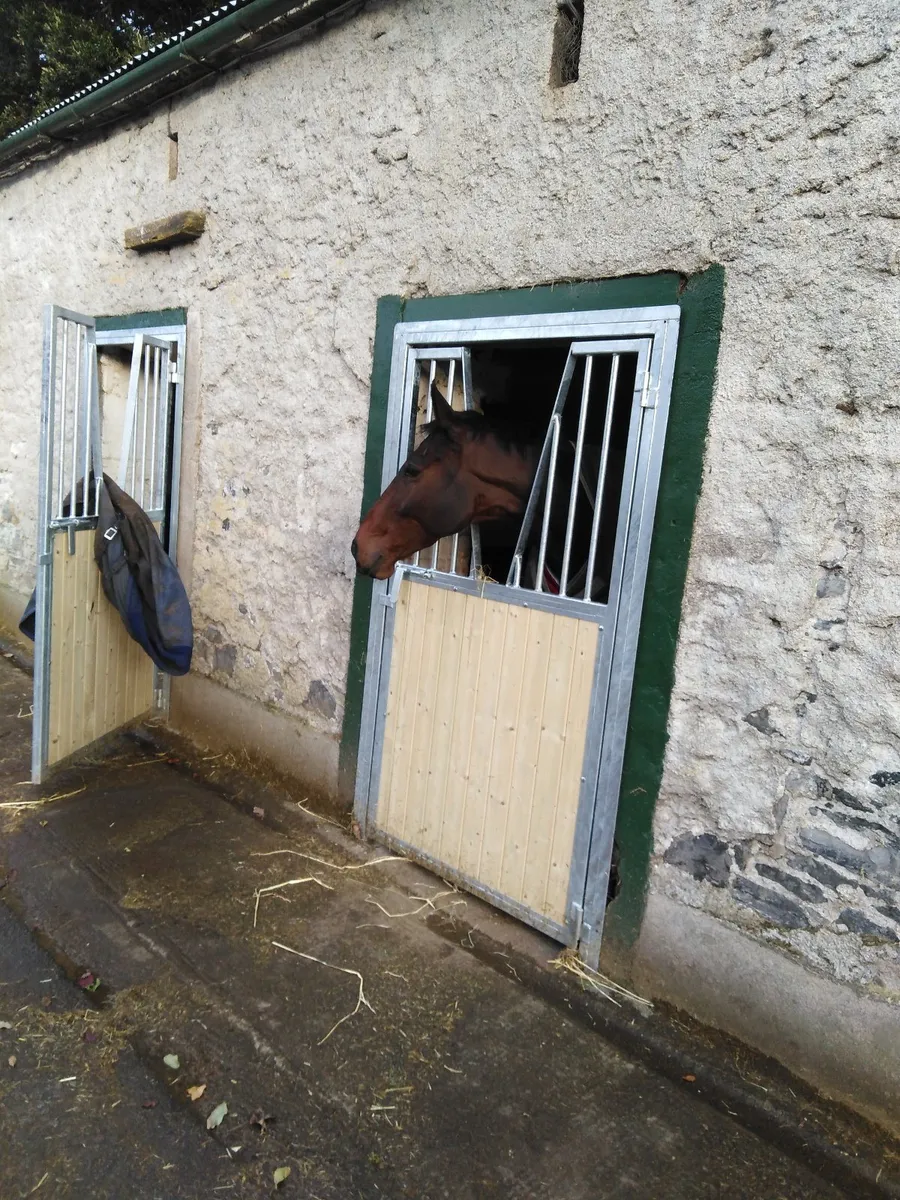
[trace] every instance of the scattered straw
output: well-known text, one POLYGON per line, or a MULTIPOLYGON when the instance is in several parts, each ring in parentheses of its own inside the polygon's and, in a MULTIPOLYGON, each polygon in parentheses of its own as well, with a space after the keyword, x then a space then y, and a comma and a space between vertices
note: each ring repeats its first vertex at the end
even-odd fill
MULTIPOLYGON (((456 894, 456 888, 441 892, 430 898, 410 895, 411 900, 421 902, 417 908, 404 912, 393 913, 389 911, 377 901, 368 896, 366 902, 376 907, 385 915, 391 918, 414 916, 429 907, 434 911, 439 911, 435 905, 435 901, 445 896, 456 894)), ((461 900, 453 903, 467 903, 461 900)))
POLYGON ((316 812, 306 807, 305 802, 307 798, 302 801, 297 801, 296 805, 300 811, 313 818, 331 825, 346 832, 346 827, 339 822, 332 819, 322 814, 316 812))
POLYGON ((39 1189, 49 1176, 49 1170, 42 1177, 39 1181, 25 1196, 30 1196, 34 1194, 39 1189))
POLYGON ((253 928, 257 927, 259 903, 262 895, 268 893, 276 892, 283 888, 302 884, 312 882, 327 890, 334 890, 334 888, 314 876, 310 876, 297 879, 290 880, 277 884, 257 889, 255 893, 255 901, 253 921, 253 928))
POLYGON ((302 852, 291 849, 282 849, 266 852, 253 852, 250 857, 265 857, 282 854, 288 854, 301 857, 318 865, 325 866, 338 871, 351 871, 364 869, 382 863, 392 861, 408 861, 404 856, 382 856, 363 863, 342 865, 302 852))
POLYGON ((359 991, 356 1005, 354 1009, 336 1022, 328 1032, 316 1045, 323 1045, 341 1024, 358 1013, 363 1004, 374 1013, 375 1011, 365 996, 363 985, 363 977, 359 972, 352 969, 335 966, 311 955, 304 953, 280 943, 273 941, 273 945, 287 952, 318 964, 356 977, 359 982, 359 991))
POLYGON ((620 1007, 620 1003, 616 998, 616 994, 651 1009, 654 1005, 648 1000, 614 982, 588 966, 582 961, 574 950, 569 949, 564 951, 547 965, 555 969, 565 970, 574 975, 587 985, 620 1007))
POLYGON ((67 798, 83 793, 87 789, 85 784, 82 787, 73 791, 55 794, 41 799, 33 800, 25 800, 5 802, 0 803, 0 808, 7 808, 16 809, 36 807, 55 801, 67 798))

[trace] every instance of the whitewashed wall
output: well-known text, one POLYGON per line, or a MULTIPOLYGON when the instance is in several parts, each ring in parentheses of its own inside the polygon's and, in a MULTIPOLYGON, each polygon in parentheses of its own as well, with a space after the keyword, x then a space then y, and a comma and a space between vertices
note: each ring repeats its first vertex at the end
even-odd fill
POLYGON ((555 3, 402 2, 375 4, 344 26, 236 73, 0 187, 0 379, 5 437, 0 442, 0 582, 23 599, 33 578, 41 303, 55 301, 96 314, 187 305, 191 314, 196 384, 184 480, 195 515, 187 567, 198 630, 198 670, 332 740, 341 726, 352 580, 349 545, 359 508, 375 303, 380 294, 441 294, 724 264, 728 276, 725 331, 679 651, 668 758, 658 816, 654 891, 785 944, 821 971, 896 1001, 900 992, 896 950, 900 745, 898 320, 900 277, 895 26, 892 0, 797 0, 793 3, 588 1, 580 82, 560 90, 548 87, 555 3), (142 257, 121 249, 124 227, 190 206, 208 210, 208 231, 197 244, 142 257), (180 173, 168 182, 168 129, 179 132, 180 173))

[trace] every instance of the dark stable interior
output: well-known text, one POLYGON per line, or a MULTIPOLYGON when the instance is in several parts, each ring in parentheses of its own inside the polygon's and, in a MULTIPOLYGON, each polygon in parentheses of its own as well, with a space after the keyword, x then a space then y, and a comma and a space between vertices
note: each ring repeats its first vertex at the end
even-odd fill
MULTIPOLYGON (((473 391, 482 412, 516 439, 540 446, 543 442, 571 343, 570 338, 557 341, 485 343, 471 346, 473 391)), ((637 361, 636 354, 621 355, 615 395, 611 441, 603 496, 602 515, 591 599, 607 601, 618 520, 630 415, 632 411, 637 361)), ((547 554, 551 568, 562 559, 582 392, 586 359, 578 358, 563 413, 547 554)), ((581 472, 592 495, 595 491, 613 356, 594 356, 581 472)), ((482 562, 485 575, 505 584, 520 526, 519 521, 486 523, 481 526, 482 562)), ((589 497, 579 488, 573 534, 570 575, 587 560, 593 511, 589 497)), ((533 526, 532 541, 539 540, 542 503, 533 526)))

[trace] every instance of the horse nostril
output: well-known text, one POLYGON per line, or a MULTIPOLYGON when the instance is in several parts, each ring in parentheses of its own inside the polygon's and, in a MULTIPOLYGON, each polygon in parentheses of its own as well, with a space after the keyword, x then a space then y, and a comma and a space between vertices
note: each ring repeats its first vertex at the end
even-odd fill
POLYGON ((358 545, 357 540, 358 539, 354 538, 351 544, 351 552, 355 560, 358 554, 358 545))

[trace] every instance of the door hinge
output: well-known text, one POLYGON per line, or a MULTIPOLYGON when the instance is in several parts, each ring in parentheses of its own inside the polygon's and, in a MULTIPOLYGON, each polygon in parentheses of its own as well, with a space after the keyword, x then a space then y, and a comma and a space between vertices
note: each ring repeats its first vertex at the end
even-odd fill
POLYGON ((183 383, 183 375, 178 370, 178 366, 177 361, 170 361, 168 365, 169 380, 173 383, 178 384, 183 383))
POLYGON ((570 922, 573 927, 573 945, 577 945, 581 938, 583 927, 583 922, 584 914, 582 905, 574 902, 570 906, 570 922))

